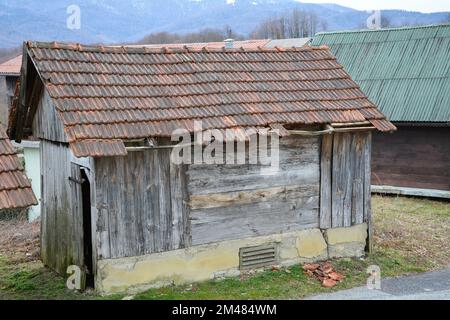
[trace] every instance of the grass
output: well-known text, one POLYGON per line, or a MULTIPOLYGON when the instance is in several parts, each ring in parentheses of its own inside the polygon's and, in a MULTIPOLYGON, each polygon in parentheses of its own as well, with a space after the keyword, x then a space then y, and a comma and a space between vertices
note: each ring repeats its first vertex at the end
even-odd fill
MULTIPOLYGON (((443 268, 450 263, 449 251, 445 249, 450 240, 450 202, 402 197, 388 197, 374 196, 373 201, 375 232, 375 242, 374 253, 363 259, 342 259, 333 261, 334 268, 345 275, 345 279, 332 289, 323 288, 318 281, 305 275, 299 265, 286 269, 266 271, 239 278, 209 281, 186 286, 175 286, 149 290, 134 297, 136 299, 258 299, 298 299, 311 295, 350 288, 364 284, 367 278, 366 270, 369 265, 380 265, 383 277, 390 277, 422 272, 443 268)), ((122 299, 120 295, 105 297, 100 297, 92 293, 79 293, 66 290, 64 279, 45 269, 39 261, 17 263, 9 256, 0 256, 0 299, 122 299)))
POLYGON ((0 259, 0 300, 8 299, 21 300, 50 300, 54 299, 63 300, 93 299, 98 297, 91 293, 79 293, 71 291, 66 288, 64 279, 43 267, 41 262, 37 261, 17 264, 11 264, 9 260, 2 256, 0 259))

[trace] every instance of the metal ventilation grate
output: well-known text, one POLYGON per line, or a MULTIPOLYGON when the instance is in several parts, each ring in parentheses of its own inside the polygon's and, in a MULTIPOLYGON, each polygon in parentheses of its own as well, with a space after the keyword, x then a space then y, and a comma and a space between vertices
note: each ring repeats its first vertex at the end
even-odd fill
POLYGON ((239 254, 240 260, 240 269, 247 269, 256 268, 275 265, 278 264, 277 244, 268 244, 264 245, 251 247, 240 248, 239 254))

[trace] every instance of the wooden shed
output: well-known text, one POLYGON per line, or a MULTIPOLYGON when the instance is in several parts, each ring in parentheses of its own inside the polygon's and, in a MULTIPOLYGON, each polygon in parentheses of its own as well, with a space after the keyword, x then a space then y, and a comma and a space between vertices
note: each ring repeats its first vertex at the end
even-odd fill
POLYGON ((11 104, 14 93, 15 86, 17 81, 20 74, 20 67, 22 59, 21 55, 0 64, 0 124, 6 125, 8 121, 8 116, 9 108, 11 104))
POLYGON ((375 134, 373 138, 372 177, 374 191, 412 195, 450 198, 450 29, 450 24, 374 30, 320 33, 313 39, 313 45, 328 45, 333 53, 363 91, 397 127, 398 131, 391 135, 375 134))
MULTIPOLYGON (((45 264, 64 274, 69 265, 82 266, 87 273, 87 282, 103 293, 115 292, 236 275, 246 269, 326 259, 335 257, 363 255, 370 235, 370 174, 371 132, 396 130, 364 95, 326 47, 290 49, 143 48, 88 46, 54 43, 28 42, 24 44, 20 94, 11 116, 10 133, 18 142, 29 133, 41 139, 42 175, 42 215, 41 256, 45 264), (235 132, 253 127, 258 132, 267 132, 272 147, 279 136, 279 166, 271 171, 259 160, 255 163, 208 164, 200 158, 200 163, 175 163, 170 156, 175 144, 170 138, 175 130, 183 129, 189 136, 197 134, 194 121, 202 121, 202 131, 235 132)), ((250 136, 226 135, 223 143, 244 143, 244 155, 250 154, 250 136)))

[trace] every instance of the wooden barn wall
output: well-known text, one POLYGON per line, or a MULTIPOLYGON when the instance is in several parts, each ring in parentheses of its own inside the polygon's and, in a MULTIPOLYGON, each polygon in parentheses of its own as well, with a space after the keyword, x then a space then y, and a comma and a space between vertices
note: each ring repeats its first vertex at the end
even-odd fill
POLYGON ((342 227, 347 227, 366 222, 371 223, 371 205, 370 201, 371 197, 370 188, 371 184, 370 177, 371 133, 365 132, 357 133, 341 133, 323 136, 322 141, 321 164, 321 184, 320 217, 320 227, 324 229, 342 227))
POLYGON ((67 142, 62 121, 57 113, 57 111, 52 103, 51 99, 47 91, 43 90, 36 112, 33 122, 32 126, 33 136, 43 139, 51 141, 63 142, 67 142))
POLYGON ((391 134, 374 134, 373 144, 372 177, 373 184, 378 185, 384 185, 400 187, 406 187, 427 189, 450 190, 450 127, 414 127, 398 126, 398 131, 391 134))
POLYGON ((182 248, 188 245, 190 241, 189 236, 188 212, 186 204, 186 192, 184 166, 171 165, 170 158, 170 149, 131 151, 124 157, 108 157, 95 159, 96 198, 97 228, 97 252, 98 258, 112 258, 136 256, 182 248))
POLYGON ((262 174, 260 165, 190 165, 187 173, 190 210, 192 244, 196 245, 219 241, 272 234, 310 228, 318 227, 319 223, 320 150, 320 137, 309 138, 291 136, 280 139, 280 168, 278 172, 262 174))
POLYGON ((70 162, 70 152, 68 146, 65 144, 50 142, 45 140, 40 143, 42 184, 41 191, 42 204, 41 209, 41 257, 45 265, 50 267, 65 275, 67 267, 71 265, 83 266, 83 233, 81 188, 79 184, 69 180, 70 176, 75 179, 80 179, 80 173, 78 167, 70 162))

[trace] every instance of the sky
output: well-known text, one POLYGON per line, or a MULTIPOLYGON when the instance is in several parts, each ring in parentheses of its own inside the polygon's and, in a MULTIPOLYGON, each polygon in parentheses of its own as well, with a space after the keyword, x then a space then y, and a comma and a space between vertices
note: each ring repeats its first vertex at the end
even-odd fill
POLYGON ((450 11, 450 0, 298 0, 299 2, 312 3, 333 3, 352 8, 360 10, 392 9, 401 9, 411 11, 429 12, 450 11))

